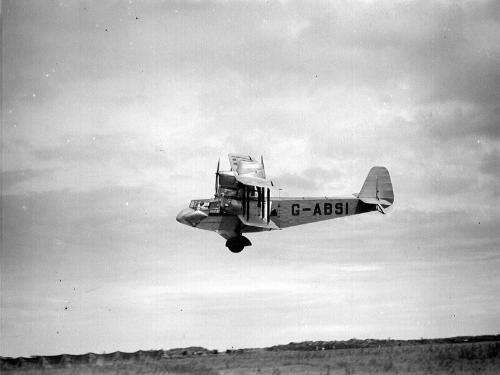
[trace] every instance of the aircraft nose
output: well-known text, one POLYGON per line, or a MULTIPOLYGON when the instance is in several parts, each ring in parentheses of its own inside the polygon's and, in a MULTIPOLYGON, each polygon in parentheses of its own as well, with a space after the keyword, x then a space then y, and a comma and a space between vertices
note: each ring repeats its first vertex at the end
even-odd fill
POLYGON ((181 223, 187 225, 194 226, 198 225, 201 220, 208 216, 207 214, 201 211, 192 209, 190 208, 186 208, 182 210, 181 210, 176 217, 176 220, 181 223))
POLYGON ((188 224, 185 219, 188 215, 189 213, 194 212, 194 210, 190 208, 187 208, 183 209, 177 214, 176 219, 179 223, 188 224))

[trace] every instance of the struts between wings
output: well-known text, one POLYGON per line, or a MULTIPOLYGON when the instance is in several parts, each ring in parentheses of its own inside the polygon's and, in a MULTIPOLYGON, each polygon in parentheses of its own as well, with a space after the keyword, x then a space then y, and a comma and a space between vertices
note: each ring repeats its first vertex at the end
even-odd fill
POLYGON ((257 160, 250 156, 237 154, 229 154, 230 171, 219 171, 220 161, 217 165, 214 198, 191 200, 189 207, 177 214, 177 221, 190 226, 216 232, 226 239, 226 246, 234 253, 242 251, 245 246, 250 246, 251 242, 242 233, 276 230, 298 225, 374 211, 385 213, 395 200, 389 173, 385 167, 372 167, 360 192, 353 197, 289 198, 274 198, 271 193, 276 189, 272 181, 266 178, 263 157, 257 160))

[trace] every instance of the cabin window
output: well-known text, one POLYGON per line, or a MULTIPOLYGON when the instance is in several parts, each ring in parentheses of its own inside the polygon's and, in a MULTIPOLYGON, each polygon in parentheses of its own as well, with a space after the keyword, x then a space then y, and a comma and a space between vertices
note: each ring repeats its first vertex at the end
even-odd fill
POLYGON ((222 186, 232 188, 237 186, 237 182, 234 176, 231 175, 221 174, 219 176, 219 185, 222 186))
POLYGON ((208 210, 209 208, 210 203, 209 201, 197 200, 192 200, 189 206, 191 208, 197 210, 208 210))

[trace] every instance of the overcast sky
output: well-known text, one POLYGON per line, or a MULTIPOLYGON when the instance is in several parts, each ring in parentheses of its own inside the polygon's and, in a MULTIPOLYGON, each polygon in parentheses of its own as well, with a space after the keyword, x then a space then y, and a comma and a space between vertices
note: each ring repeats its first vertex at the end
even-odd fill
POLYGON ((201 345, 209 348, 258 347, 294 341, 360 338, 413 338, 500 333, 500 46, 499 1, 427 2, 338 2, 2 1, 2 200, 0 356, 136 350, 201 345), (273 232, 248 235, 253 244, 238 255, 228 252, 223 237, 176 223, 175 215, 193 199, 212 196, 214 172, 219 156, 222 168, 230 168, 225 155, 230 152, 264 155, 267 175, 283 188, 282 195, 347 195, 358 191, 372 165, 385 165, 391 173, 396 199, 394 213, 384 216, 374 213, 273 232))

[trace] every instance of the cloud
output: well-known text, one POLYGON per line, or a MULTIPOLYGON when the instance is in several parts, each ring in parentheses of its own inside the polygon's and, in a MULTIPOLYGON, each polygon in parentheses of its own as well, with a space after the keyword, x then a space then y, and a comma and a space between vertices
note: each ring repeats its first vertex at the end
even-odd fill
POLYGON ((500 165, 500 150, 496 149, 490 153, 486 154, 483 160, 482 165, 482 170, 487 174, 497 178, 499 177, 500 165))
POLYGON ((4 192, 11 191, 11 188, 16 186, 22 183, 30 182, 38 177, 39 177, 51 172, 53 170, 41 170, 25 169, 20 170, 4 171, 1 173, 2 179, 2 188, 4 192))
MULTIPOLYGON (((287 195, 322 194, 331 195, 333 188, 341 189, 339 188, 346 188, 338 186, 338 179, 344 176, 342 171, 336 169, 328 170, 322 167, 313 167, 294 173, 286 173, 275 177, 273 181, 279 186, 286 189, 285 194, 287 195)), ((346 192, 339 191, 339 193, 344 193, 346 192)))
MULTIPOLYGON (((497 2, 348 3, 259 2, 255 3, 197 2, 100 3, 96 2, 53 3, 7 1, 3 6, 4 75, 2 173, 2 301, 2 326, 9 341, 2 342, 2 354, 27 355, 48 351, 132 350, 157 345, 255 346, 315 338, 324 331, 330 338, 406 336, 413 337, 484 333, 498 325, 497 257, 499 219, 494 202, 498 201, 499 27, 497 2), (176 224, 174 215, 192 199, 211 196, 216 160, 232 151, 264 156, 267 175, 283 189, 281 195, 346 195, 359 190, 371 166, 384 165, 390 170, 397 202, 392 215, 369 214, 251 236, 253 246, 235 258, 224 247, 224 240, 217 235, 176 224), (70 301, 73 315, 61 313, 61 305, 70 301), (449 321, 450 312, 459 313, 461 320, 449 321), (95 337, 102 339, 102 347, 95 349, 95 337)), ((221 169, 229 169, 225 159, 221 160, 221 169)))

